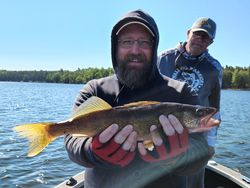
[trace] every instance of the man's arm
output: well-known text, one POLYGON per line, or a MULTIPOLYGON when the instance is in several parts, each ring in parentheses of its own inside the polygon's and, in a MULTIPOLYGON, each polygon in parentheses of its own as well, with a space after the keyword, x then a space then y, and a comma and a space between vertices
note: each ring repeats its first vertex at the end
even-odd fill
MULTIPOLYGON (((93 137, 75 137, 69 134, 65 136, 65 144, 66 150, 70 159, 74 162, 80 165, 87 167, 94 167, 96 166, 104 168, 123 167, 129 164, 133 159, 135 155, 135 151, 137 138, 137 132, 133 131, 133 127, 130 125, 125 126, 122 130, 119 130, 119 125, 113 124, 99 134, 93 137)), ((93 88, 90 81, 81 91, 80 94, 77 98, 73 110, 74 111, 91 96, 96 95, 93 88)))
MULTIPOLYGON (((74 137, 70 134, 68 134, 67 136, 66 134, 64 141, 66 150, 70 159, 74 162, 82 166, 89 167, 93 167, 94 163, 93 165, 88 159, 86 155, 86 154, 88 151, 88 145, 90 144, 91 140, 90 138, 86 137, 74 137)), ((90 82, 86 84, 80 92, 76 99, 76 100, 73 106, 72 113, 83 103, 89 98, 95 94, 94 90, 91 84, 91 82, 90 82)))

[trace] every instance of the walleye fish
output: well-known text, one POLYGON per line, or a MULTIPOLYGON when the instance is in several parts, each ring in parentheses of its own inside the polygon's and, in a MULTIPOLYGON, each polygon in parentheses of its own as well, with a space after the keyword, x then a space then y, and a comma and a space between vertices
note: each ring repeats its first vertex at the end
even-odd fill
POLYGON ((182 125, 188 128, 189 133, 206 131, 212 128, 206 125, 207 120, 215 114, 216 108, 197 106, 199 105, 191 105, 176 103, 149 101, 142 101, 130 103, 123 106, 113 107, 113 108, 106 102, 98 97, 92 96, 77 108, 77 110, 72 114, 71 118, 65 121, 56 123, 52 122, 28 124, 20 125, 13 128, 13 130, 29 140, 29 147, 28 156, 32 157, 38 154, 50 143, 60 136, 67 134, 72 134, 76 136, 84 136, 91 137, 99 133, 109 126, 114 123, 118 124, 120 129, 129 124, 133 125, 134 129, 138 134, 138 140, 148 142, 152 141, 150 135, 150 125, 157 125, 160 130, 159 116, 162 114, 167 115, 172 114, 178 118, 182 125))

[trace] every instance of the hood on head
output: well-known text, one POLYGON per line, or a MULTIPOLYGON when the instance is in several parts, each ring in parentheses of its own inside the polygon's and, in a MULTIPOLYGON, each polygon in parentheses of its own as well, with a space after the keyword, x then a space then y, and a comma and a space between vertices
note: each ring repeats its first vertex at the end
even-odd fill
POLYGON ((114 70, 116 69, 117 63, 116 59, 117 39, 117 35, 121 29, 131 23, 137 23, 142 25, 147 28, 152 35, 154 39, 153 54, 153 66, 152 64, 153 70, 152 68, 153 71, 156 67, 157 56, 157 52, 159 40, 159 35, 158 28, 155 21, 154 20, 150 15, 146 13, 141 10, 134 10, 136 11, 132 11, 124 15, 114 26, 112 30, 111 37, 111 50, 112 62, 114 70))

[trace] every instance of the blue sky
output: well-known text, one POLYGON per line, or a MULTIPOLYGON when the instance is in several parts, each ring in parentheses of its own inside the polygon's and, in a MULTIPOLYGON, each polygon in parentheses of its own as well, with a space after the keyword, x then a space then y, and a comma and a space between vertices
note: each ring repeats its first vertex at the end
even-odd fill
POLYGON ((160 33, 160 42, 158 50, 159 52, 165 49, 174 47, 177 43, 186 39, 186 32, 188 29, 197 18, 203 16, 210 17, 217 22, 217 33, 215 41, 209 48, 209 52, 221 62, 222 66, 250 66, 250 62, 249 58, 250 50, 249 44, 250 40, 250 22, 249 18, 250 0, 209 0, 201 1, 191 0, 187 1, 151 0, 90 0, 92 1, 68 0, 2 0, 0 3, 0 69, 13 70, 57 70, 61 69, 68 70, 76 70, 77 68, 100 67, 111 67, 110 46, 110 34, 113 26, 122 15, 128 11, 140 8, 153 16, 158 25, 160 33))

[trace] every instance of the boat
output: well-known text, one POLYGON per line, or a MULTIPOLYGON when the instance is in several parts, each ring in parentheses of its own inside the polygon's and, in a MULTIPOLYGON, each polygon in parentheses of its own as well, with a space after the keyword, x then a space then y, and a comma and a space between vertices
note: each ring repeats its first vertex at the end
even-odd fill
MULTIPOLYGON (((223 165, 216 162, 217 161, 210 160, 207 165, 206 167, 205 176, 205 188, 250 188, 250 178, 247 177, 241 174, 241 173, 231 169, 223 165)), ((83 171, 68 179, 56 186, 55 188, 84 188, 84 171, 83 171)))
POLYGON ((214 161, 210 160, 207 165, 206 167, 205 176, 205 188, 250 188, 250 178, 247 177, 238 172, 227 167, 214 161))

